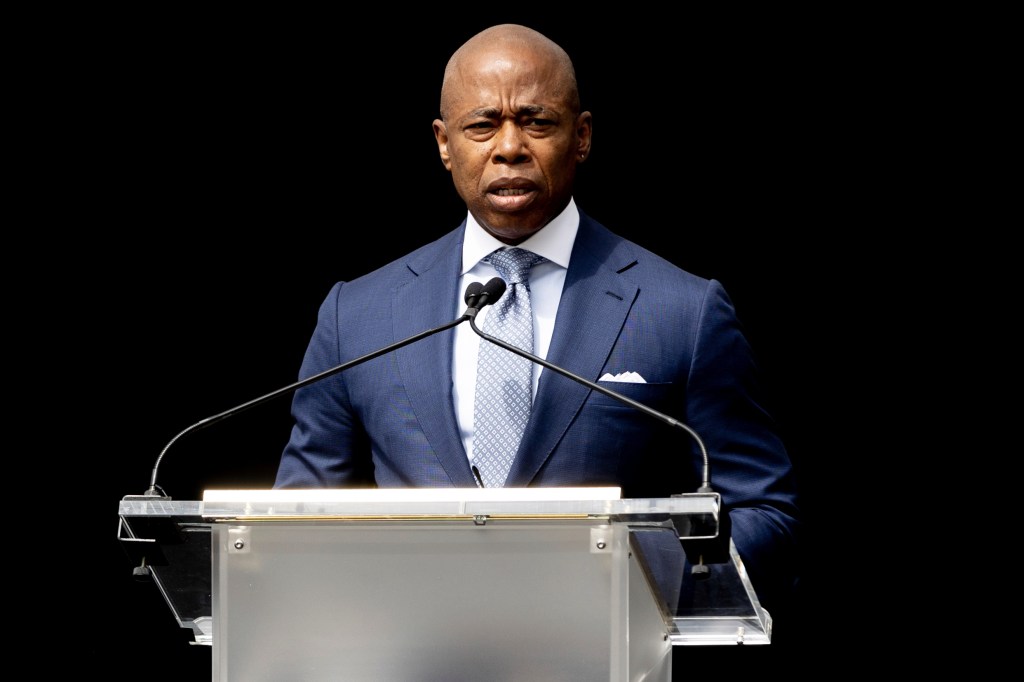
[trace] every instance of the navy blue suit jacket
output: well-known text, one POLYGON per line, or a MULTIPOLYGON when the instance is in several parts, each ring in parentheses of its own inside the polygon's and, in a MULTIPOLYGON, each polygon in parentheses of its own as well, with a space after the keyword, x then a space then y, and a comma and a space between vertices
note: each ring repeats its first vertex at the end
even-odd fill
MULTIPOLYGON (((799 521, 795 484, 789 457, 759 399, 753 356, 727 293, 717 281, 700 278, 612 232, 582 213, 546 360, 594 382, 607 373, 638 372, 647 383, 610 383, 608 387, 689 425, 702 437, 710 457, 711 484, 730 513, 732 537, 760 596, 768 606, 771 592, 789 587, 797 573, 793 552, 799 521)), ((441 332, 297 390, 292 402, 295 425, 281 460, 275 487, 475 487, 453 408, 452 358, 454 333, 441 332)), ((545 368, 541 374, 532 413, 506 486, 620 486, 624 497, 664 497, 697 490, 701 483, 702 457, 691 435, 545 368)), ((335 284, 324 301, 299 374, 302 379, 456 319, 464 310, 456 307, 465 223, 447 235, 355 280, 335 284)))

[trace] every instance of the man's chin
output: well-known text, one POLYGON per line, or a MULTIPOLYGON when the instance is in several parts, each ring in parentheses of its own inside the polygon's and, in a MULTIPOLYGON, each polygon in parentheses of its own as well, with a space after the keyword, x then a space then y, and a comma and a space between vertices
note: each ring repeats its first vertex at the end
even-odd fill
POLYGON ((525 216, 519 220, 503 214, 499 220, 478 220, 485 231, 504 243, 512 245, 520 243, 534 234, 542 228, 543 224, 535 225, 527 221, 525 216))

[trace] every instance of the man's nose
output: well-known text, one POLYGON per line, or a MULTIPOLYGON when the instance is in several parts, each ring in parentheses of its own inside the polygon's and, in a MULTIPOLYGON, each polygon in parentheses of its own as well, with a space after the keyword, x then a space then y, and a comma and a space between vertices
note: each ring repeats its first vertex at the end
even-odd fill
POLYGON ((502 163, 521 163, 529 158, 529 152, 528 139, 521 127, 511 121, 505 121, 498 129, 495 140, 494 157, 495 162, 502 163))

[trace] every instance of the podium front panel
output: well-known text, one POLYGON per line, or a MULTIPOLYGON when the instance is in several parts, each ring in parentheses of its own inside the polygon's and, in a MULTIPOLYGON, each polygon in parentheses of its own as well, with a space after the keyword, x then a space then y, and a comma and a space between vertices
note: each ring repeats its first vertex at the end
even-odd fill
POLYGON ((480 527, 464 521, 411 521, 406 523, 391 521, 355 521, 224 523, 214 525, 214 664, 218 680, 416 680, 520 679, 525 680, 612 680, 613 636, 617 638, 620 620, 613 618, 613 547, 611 526, 598 520, 544 521, 491 520, 480 527), (603 549, 596 547, 593 533, 609 535, 603 549))

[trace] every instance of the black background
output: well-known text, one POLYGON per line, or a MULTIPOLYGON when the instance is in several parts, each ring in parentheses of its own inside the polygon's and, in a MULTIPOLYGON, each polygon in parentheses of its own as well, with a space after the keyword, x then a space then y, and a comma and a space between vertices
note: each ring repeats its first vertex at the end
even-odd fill
MULTIPOLYGON (((521 11, 413 17, 395 10, 404 23, 332 15, 134 16, 80 37, 54 80, 59 99, 77 115, 59 131, 76 189, 67 199, 82 219, 69 243, 89 252, 64 295, 80 312, 73 333, 86 341, 89 361, 74 364, 75 404, 88 426, 77 434, 95 523, 85 532, 70 571, 88 624, 79 628, 86 666, 114 679, 207 679, 210 648, 191 646, 153 585, 136 583, 116 536, 118 500, 145 491, 156 457, 175 435, 196 422, 294 382, 322 298, 334 282, 357 276, 455 228, 464 215, 432 136, 442 73, 449 54, 476 31, 503 20, 531 25, 564 46, 576 63, 583 104, 594 116, 594 149, 578 178, 577 204, 595 219, 697 274, 722 281, 733 298, 761 368, 769 399, 801 481, 810 527, 806 588, 794 611, 776 622, 770 647, 676 648, 676 670, 813 672, 833 650, 847 657, 846 605, 869 591, 854 572, 836 568, 849 518, 845 503, 849 468, 864 469, 865 429, 853 405, 872 368, 851 351, 865 331, 863 297, 849 273, 885 267, 884 256, 865 247, 888 229, 872 219, 888 188, 886 167, 863 172, 881 146, 879 118, 898 95, 891 77, 879 78, 878 51, 886 37, 847 17, 678 13, 623 16, 619 11, 556 20, 521 11)), ((289 398, 281 398, 177 441, 159 467, 159 484, 174 500, 200 499, 205 488, 270 488, 290 427, 289 398)))

